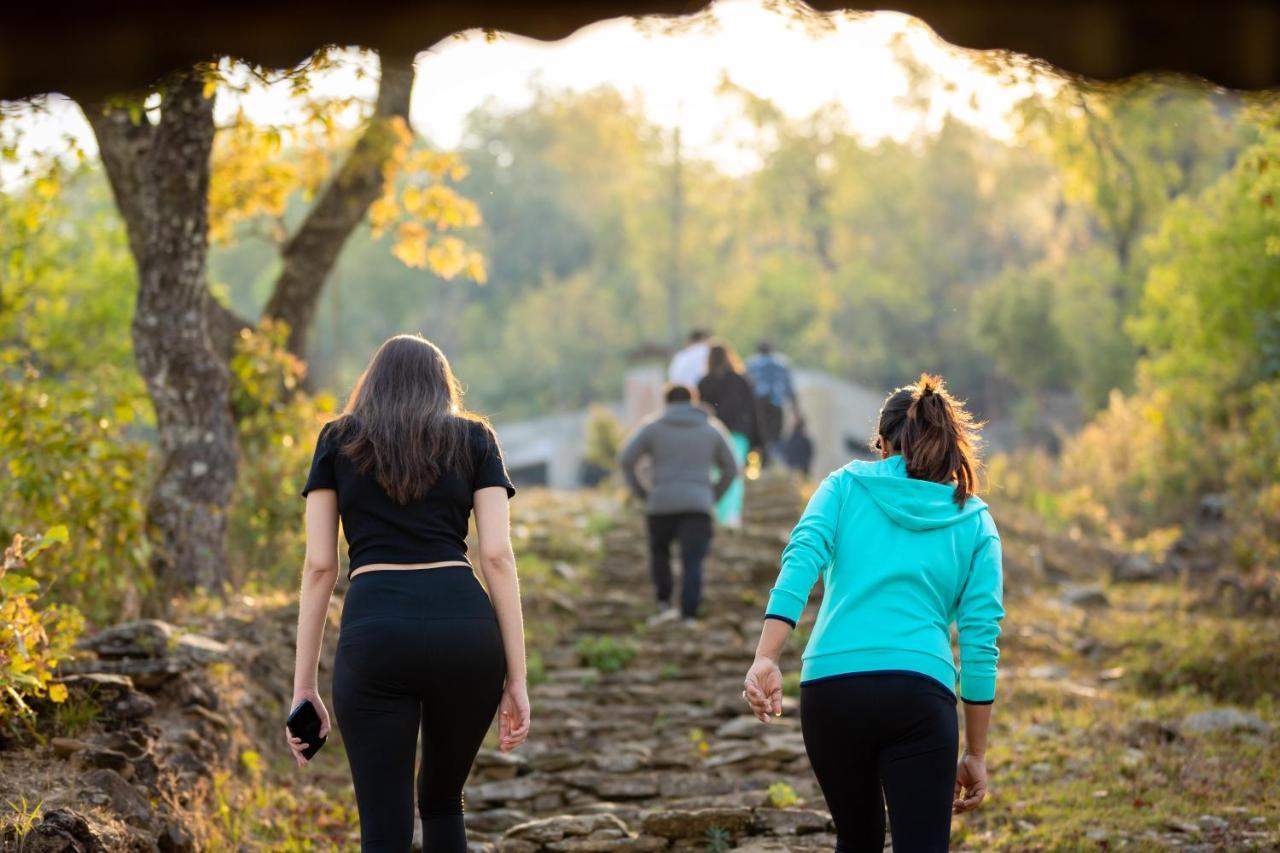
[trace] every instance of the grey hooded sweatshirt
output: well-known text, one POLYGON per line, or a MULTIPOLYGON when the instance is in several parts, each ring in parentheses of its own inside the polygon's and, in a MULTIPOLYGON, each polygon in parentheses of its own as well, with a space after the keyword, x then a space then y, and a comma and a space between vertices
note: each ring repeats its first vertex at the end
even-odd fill
POLYGON ((727 490, 739 472, 724 427, 705 410, 687 402, 667 404, 665 410, 642 423, 625 445, 620 455, 620 464, 631 490, 646 501, 646 512, 651 515, 690 512, 712 512, 716 502, 727 490), (642 483, 636 472, 638 461, 646 455, 651 459, 651 488, 642 483), (718 468, 718 477, 713 485, 712 467, 718 468))

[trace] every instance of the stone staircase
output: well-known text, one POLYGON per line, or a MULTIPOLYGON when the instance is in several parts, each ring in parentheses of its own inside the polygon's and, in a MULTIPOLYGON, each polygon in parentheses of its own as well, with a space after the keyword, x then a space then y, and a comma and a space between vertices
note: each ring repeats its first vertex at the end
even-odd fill
MULTIPOLYGON (((832 825, 807 763, 793 699, 788 699, 783 717, 765 726, 750 716, 739 693, 758 636, 764 601, 776 575, 778 555, 804 503, 799 484, 779 474, 748 483, 744 530, 718 532, 705 571, 702 624, 694 629, 677 623, 647 628, 644 620, 653 612, 642 517, 626 517, 606 534, 603 558, 576 605, 576 618, 544 658, 545 679, 531 690, 535 721, 529 742, 513 755, 483 752, 467 791, 468 823, 475 848, 508 851, 723 850, 833 849, 832 825), (608 657, 631 659, 613 672, 608 657)), ((798 651, 789 670, 798 667, 798 651)))

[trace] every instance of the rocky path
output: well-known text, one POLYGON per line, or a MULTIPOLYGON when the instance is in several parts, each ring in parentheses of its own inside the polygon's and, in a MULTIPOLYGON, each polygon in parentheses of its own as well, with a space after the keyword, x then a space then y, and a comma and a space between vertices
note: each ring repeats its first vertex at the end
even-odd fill
MULTIPOLYGON (((513 529, 522 556, 531 647, 542 654, 533 691, 534 728, 529 742, 511 756, 483 750, 466 793, 474 851, 832 850, 835 836, 803 751, 794 698, 787 698, 783 717, 764 726, 747 715, 740 693, 781 549, 803 503, 800 487, 782 478, 749 483, 746 530, 719 534, 706 570, 703 625, 646 627, 653 610, 642 518, 601 494, 526 493, 513 529)), ((1008 617, 1001 643, 1001 700, 992 735, 993 794, 987 807, 953 825, 954 850, 1280 850, 1280 692, 1275 688, 1280 624, 1207 609, 1192 587, 1161 577, 1131 577, 1132 557, 1077 537, 1045 533, 1012 511, 1003 511, 1008 617)), ((84 639, 81 655, 59 669, 72 700, 41 712, 43 737, 0 744, 0 852, 354 850, 359 830, 339 735, 323 759, 299 775, 277 741, 289 694, 296 599, 285 591, 266 597, 237 596, 211 611, 176 614, 177 625, 147 621, 120 624, 84 639)), ((809 607, 784 670, 794 682, 801 644, 817 608, 809 607)), ((320 670, 325 684, 337 633, 329 631, 320 670)))
POLYGON ((647 628, 644 620, 653 613, 642 519, 628 517, 607 533, 602 561, 575 605, 576 613, 554 648, 544 654, 545 676, 532 690, 535 720, 530 742, 513 756, 483 752, 467 792, 468 822, 479 847, 511 851, 713 850, 832 849, 831 824, 809 770, 792 699, 780 719, 766 726, 748 715, 739 691, 759 633, 762 605, 775 576, 779 552, 803 504, 797 485, 788 480, 769 478, 751 484, 744 531, 718 534, 706 570, 702 625, 692 629, 676 623, 647 628))

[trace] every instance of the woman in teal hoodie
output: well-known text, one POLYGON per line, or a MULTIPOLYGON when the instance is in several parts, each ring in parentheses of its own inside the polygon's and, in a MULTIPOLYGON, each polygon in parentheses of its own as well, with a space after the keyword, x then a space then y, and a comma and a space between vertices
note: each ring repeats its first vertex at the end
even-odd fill
POLYGON ((808 755, 837 827, 837 851, 882 850, 886 802, 895 852, 947 851, 952 814, 977 808, 987 792, 986 737, 996 684, 999 626, 1003 617, 1000 537, 986 505, 977 495, 976 427, 964 406, 947 393, 940 378, 925 374, 916 384, 895 390, 883 404, 874 446, 883 458, 875 462, 854 461, 828 476, 816 490, 783 552, 780 575, 770 597, 755 660, 746 677, 744 696, 762 722, 782 711, 781 651, 820 574, 825 592, 803 659, 801 675, 801 723, 808 755), (956 675, 965 712, 966 748, 957 768, 956 675), (950 625, 959 627, 959 673, 950 645, 950 625))

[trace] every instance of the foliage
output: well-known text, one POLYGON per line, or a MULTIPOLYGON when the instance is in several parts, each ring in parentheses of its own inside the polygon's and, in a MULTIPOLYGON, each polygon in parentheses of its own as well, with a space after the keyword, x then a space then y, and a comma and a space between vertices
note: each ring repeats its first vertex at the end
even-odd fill
POLYGON ((780 781, 770 784, 767 793, 770 804, 776 808, 788 808, 797 804, 800 799, 793 787, 785 782, 780 781))
MULTIPOLYGON (((218 245, 256 236, 279 249, 288 240, 296 202, 309 204, 336 175, 358 135, 349 128, 360 127, 372 119, 372 100, 350 95, 321 94, 311 85, 317 74, 351 66, 362 81, 372 60, 372 54, 322 50, 294 69, 279 74, 228 60, 209 70, 207 93, 220 94, 236 106, 231 120, 218 129, 211 160, 210 201, 210 239, 218 245), (290 109, 267 124, 252 118, 245 102, 259 90, 289 88, 290 109)), ((388 155, 383 166, 383 192, 368 211, 374 238, 388 231, 396 236, 390 253, 408 267, 426 269, 447 280, 460 274, 482 283, 485 277, 483 257, 450 232, 479 224, 478 208, 450 185, 465 177, 467 168, 454 153, 434 151, 416 142, 414 132, 398 115, 372 128, 377 143, 363 152, 368 156, 388 155)))
POLYGON ((718 826, 710 826, 705 833, 706 849, 709 853, 720 853, 732 849, 732 836, 725 828, 718 826))
POLYGON ((1280 700, 1280 659, 1273 651, 1280 639, 1280 626, 1266 619, 1205 624, 1204 620, 1179 619, 1181 626, 1158 641, 1149 637, 1135 637, 1129 650, 1127 667, 1137 687, 1144 692, 1156 694, 1188 689, 1227 704, 1252 705, 1269 697, 1280 700))
POLYGON ((1126 326, 1144 355, 1138 363, 1136 388, 1128 394, 1114 389, 1103 412, 1065 445, 1060 466, 1024 455, 996 466, 1010 493, 1053 519, 1121 541, 1185 517, 1204 493, 1228 493, 1228 512, 1237 532, 1237 558, 1242 568, 1275 565, 1280 553, 1280 487, 1280 366, 1273 344, 1280 330, 1280 219, 1273 200, 1280 194, 1280 119, 1274 109, 1250 114, 1257 138, 1228 172, 1198 194, 1169 204, 1157 230, 1142 247, 1149 262, 1142 298, 1126 326))
MULTIPOLYGON (((134 289, 133 274, 119 222, 111 215, 101 177, 91 173, 66 174, 55 164, 28 190, 0 196, 0 245, 6 265, 0 283, 0 454, 6 482, 0 494, 0 535, 7 541, 20 531, 64 524, 73 533, 63 550, 54 595, 77 605, 92 619, 136 615, 153 583, 147 568, 148 544, 144 532, 144 502, 152 463, 148 441, 150 411, 132 361, 128 330, 134 289)), ((34 569, 41 581, 54 581, 40 564, 34 569)))
POLYGON ((28 561, 53 545, 67 542, 67 528, 54 526, 43 534, 29 539, 17 534, 5 550, 0 567, 0 728, 12 730, 17 722, 32 722, 36 713, 29 703, 32 699, 45 698, 56 704, 65 702, 69 696, 66 687, 53 681, 58 662, 71 656, 73 645, 83 626, 83 618, 73 606, 48 603, 48 588, 41 590, 39 581, 27 571, 28 561))
POLYGON ((583 665, 606 673, 619 671, 627 666, 635 657, 637 650, 634 643, 626 639, 607 635, 601 636, 584 636, 578 642, 575 648, 577 654, 583 665))
POLYGON ((617 417, 609 410, 601 406, 590 407, 586 430, 584 460, 606 471, 614 471, 624 438, 622 425, 617 417))
POLYGON ((336 402, 329 395, 311 396, 298 389, 305 375, 305 364, 286 350, 287 325, 265 320, 255 332, 243 331, 230 364, 234 382, 232 404, 237 417, 240 461, 230 517, 228 552, 240 583, 250 581, 272 587, 294 583, 305 545, 299 493, 307 472, 315 439, 323 420, 331 416, 336 402))
MULTIPOLYGON (((475 243, 490 260, 486 288, 456 288, 435 275, 424 284, 387 258, 368 232, 355 235, 336 272, 316 323, 334 331, 313 344, 312 377, 321 386, 346 386, 389 330, 418 329, 448 351, 477 408, 504 421, 616 399, 629 352, 672 341, 668 318, 671 276, 678 275, 679 323, 709 325, 743 349, 768 336, 801 365, 824 368, 876 387, 893 387, 921 368, 940 371, 988 418, 1009 417, 1033 389, 1077 396, 1086 415, 1106 405, 1111 389, 1131 390, 1137 350, 1124 325, 1138 307, 1148 259, 1141 242, 1178 198, 1195 196, 1226 170, 1248 137, 1233 101, 1217 94, 1162 85, 1082 92, 1058 83, 1026 103, 1018 140, 1007 144, 954 117, 924 123, 917 137, 866 142, 838 110, 826 107, 799 119, 728 81, 723 91, 757 133, 752 152, 760 167, 737 175, 677 151, 669 132, 649 121, 638 103, 606 88, 579 93, 537 88, 529 106, 505 110, 488 104, 472 113, 457 157, 467 171, 456 189, 477 203, 482 222, 475 243), (678 158, 681 187, 679 252, 674 247, 673 173, 678 158), (1118 253, 1112 221, 1126 224, 1125 257, 1118 253), (1090 192, 1104 170, 1111 188, 1090 192), (1137 170, 1132 186, 1120 158, 1137 170)), ((244 246, 216 254, 217 268, 238 302, 248 302, 270 260, 244 246)), ((927 95, 946 84, 926 67, 916 69, 917 95, 904 108, 931 111, 927 95)))

